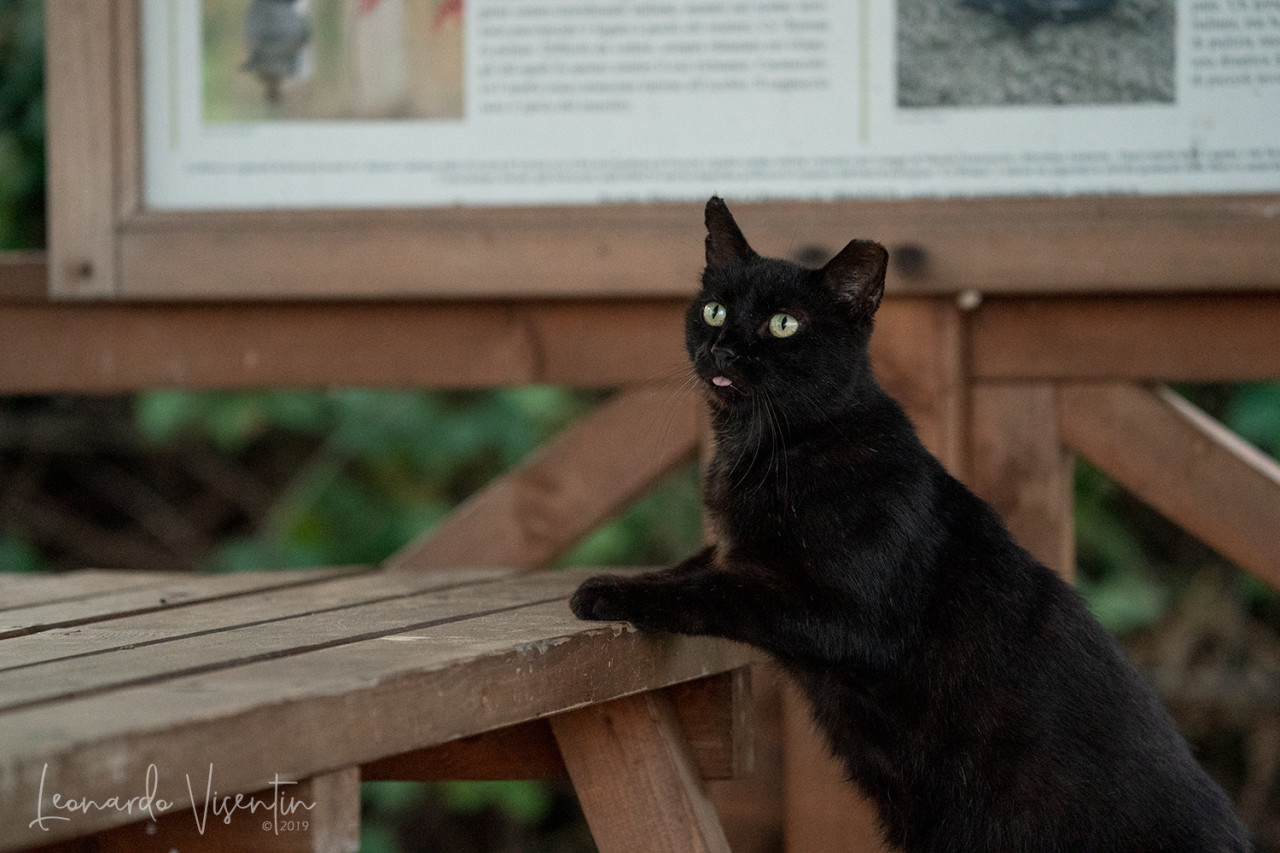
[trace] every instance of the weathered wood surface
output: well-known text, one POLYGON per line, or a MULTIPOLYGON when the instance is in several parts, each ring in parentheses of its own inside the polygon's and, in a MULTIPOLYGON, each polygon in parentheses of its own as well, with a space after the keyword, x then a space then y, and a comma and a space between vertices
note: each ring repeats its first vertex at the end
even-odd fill
POLYGON ((1280 585, 1280 465, 1165 387, 1153 391, 1130 384, 1099 385, 1064 385, 1061 391, 1060 425, 1066 443, 1161 513, 1273 587, 1280 585))
POLYGON ((71 572, 47 579, 47 583, 31 584, 28 578, 0 573, 0 639, 39 632, 54 628, 68 628, 107 617, 132 616, 154 611, 315 583, 360 570, 354 568, 316 569, 204 576, 187 573, 170 573, 85 570, 71 572))
POLYGON ((464 566, 508 566, 534 570, 552 562, 605 521, 623 509, 678 466, 692 459, 698 443, 698 402, 692 393, 675 385, 625 389, 539 449, 529 459, 466 501, 441 523, 392 557, 386 564, 391 569, 419 569, 464 566))
MULTIPOLYGON (((424 781, 450 779, 494 780, 568 778, 568 773, 547 719, 539 719, 364 764, 361 769, 364 780, 424 781)), ((678 684, 666 689, 700 778, 707 780, 735 779, 750 772, 753 759, 753 740, 750 725, 750 697, 747 670, 742 669, 678 684)))
POLYGON ((658 693, 647 693, 585 708, 551 718, 551 726, 600 853, 729 853, 729 848, 704 782, 700 779, 668 697, 658 693))
POLYGON ((158 775, 156 795, 186 808, 190 797, 184 777, 190 773, 201 791, 211 763, 218 792, 257 791, 274 778, 300 780, 392 755, 744 666, 757 656, 748 649, 721 641, 640 635, 621 626, 579 622, 564 601, 586 572, 534 573, 505 581, 486 571, 477 578, 482 592, 463 583, 464 573, 388 574, 331 580, 238 599, 217 600, 80 626, 59 637, 59 628, 0 641, 0 756, 0 849, 11 850, 129 822, 130 815, 94 810, 40 832, 30 828, 43 772, 46 798, 54 792, 104 802, 141 794, 151 764, 158 775), (365 585, 365 603, 355 595, 356 579, 365 585), (48 640, 46 652, 32 646, 35 638, 48 640), (314 595, 313 608, 306 610, 305 594, 314 595))

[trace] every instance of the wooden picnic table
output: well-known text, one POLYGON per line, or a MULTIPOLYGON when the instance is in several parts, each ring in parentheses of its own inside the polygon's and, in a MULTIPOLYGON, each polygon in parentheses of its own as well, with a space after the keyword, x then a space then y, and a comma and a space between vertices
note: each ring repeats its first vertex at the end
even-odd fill
POLYGON ((55 576, 0 576, 0 850, 18 850, 106 831, 96 849, 356 850, 360 778, 535 778, 569 775, 601 850, 726 850, 725 842, 702 779, 734 776, 749 762, 742 667, 758 656, 744 647, 723 641, 643 635, 622 624, 581 623, 568 609, 566 598, 587 573, 582 570, 518 574, 500 570, 391 571, 349 568, 201 576, 162 573, 88 571, 55 576), (255 810, 229 799, 238 793, 253 795, 255 810))

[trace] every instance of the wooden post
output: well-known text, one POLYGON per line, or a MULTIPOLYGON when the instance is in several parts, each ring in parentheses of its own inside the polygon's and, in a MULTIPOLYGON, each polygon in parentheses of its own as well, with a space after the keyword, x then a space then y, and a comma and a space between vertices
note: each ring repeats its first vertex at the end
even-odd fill
POLYGON ((1073 461, 1063 444, 1058 425, 1058 393, 1049 383, 982 383, 973 385, 970 409, 970 432, 969 485, 1001 514, 1016 540, 1042 562, 1068 579, 1074 579, 1075 554, 1073 516, 1073 461))
POLYGON ((69 1, 45 5, 47 31, 61 33, 61 41, 48 54, 46 67, 48 103, 49 206, 51 211, 49 232, 50 254, 49 286, 54 295, 66 297, 100 297, 112 294, 116 289, 117 239, 113 226, 116 217, 117 147, 116 131, 120 120, 115 94, 115 43, 117 4, 91 0, 69 1))
POLYGON ((704 784, 698 775, 668 697, 653 691, 551 717, 551 726, 600 853, 728 853, 729 848, 704 784))

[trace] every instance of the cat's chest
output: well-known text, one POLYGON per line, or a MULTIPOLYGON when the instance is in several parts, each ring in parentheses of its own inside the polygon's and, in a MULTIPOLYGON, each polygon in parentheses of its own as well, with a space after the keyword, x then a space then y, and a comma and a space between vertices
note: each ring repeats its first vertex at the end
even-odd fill
POLYGON ((709 526, 717 541, 744 546, 781 547, 800 534, 805 521, 805 509, 812 504, 809 487, 813 474, 801 460, 774 457, 765 465, 723 464, 712 468, 705 485, 704 494, 709 526))

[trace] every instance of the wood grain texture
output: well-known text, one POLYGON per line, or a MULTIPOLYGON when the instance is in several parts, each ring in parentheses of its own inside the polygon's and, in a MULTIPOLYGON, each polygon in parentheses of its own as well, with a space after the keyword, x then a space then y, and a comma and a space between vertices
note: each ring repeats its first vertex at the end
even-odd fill
MULTIPOLYGON (((568 778, 568 773, 548 721, 542 719, 371 762, 360 769, 364 780, 491 780, 568 778)), ((750 772, 752 760, 749 683, 746 670, 737 670, 671 686, 666 690, 700 779, 731 779, 750 772)))
POLYGON ((535 452, 534 456, 469 499, 441 523, 387 561, 386 567, 397 570, 464 566, 508 566, 531 570, 547 565, 677 467, 694 456, 699 438, 696 400, 668 386, 624 389, 535 452))
POLYGON ((187 573, 130 572, 85 570, 61 575, 47 583, 35 584, 0 573, 0 599, 6 606, 0 607, 0 639, 36 633, 56 628, 68 629, 104 618, 130 617, 160 610, 185 607, 209 601, 268 592, 286 587, 323 582, 336 576, 355 573, 357 568, 341 569, 314 569, 204 576, 187 573), (32 596, 43 596, 32 602, 32 596))
POLYGON ((1129 384, 1099 385, 1064 385, 1061 391, 1060 424, 1066 442, 1126 488, 1222 554, 1273 587, 1280 587, 1280 464, 1247 443, 1167 388, 1152 390, 1129 384))
POLYGON ((0 300, 0 393, 108 393, 149 388, 429 387, 472 388, 543 383, 588 387, 611 387, 682 375, 684 360, 682 334, 683 301, 662 301, 448 304, 434 302, 87 305, 0 300), (57 358, 49 357, 52 341, 58 343, 57 358))
MULTIPOLYGON (((261 299, 265 298, 420 297, 477 298, 672 296, 691 293, 702 264, 702 203, 542 208, 138 215, 120 223, 121 294, 130 298, 261 299)), ((776 202, 732 205, 741 225, 761 254, 785 257, 805 248, 832 254, 854 237, 877 239, 892 248, 910 247, 926 261, 892 271, 888 286, 893 294, 952 294, 973 288, 988 293, 1227 291, 1276 289, 1280 255, 1280 221, 1274 215, 1275 196, 1249 197, 931 200, 887 202, 776 202)))
POLYGON ((118 155, 116 131, 121 118, 117 113, 115 46, 117 3, 98 0, 68 0, 47 5, 45 22, 47 37, 53 48, 46 53, 46 76, 49 236, 50 267, 48 279, 51 293, 59 297, 102 298, 114 295, 118 287, 116 226, 118 219, 116 190, 118 155))
POLYGON ((1073 459, 1063 445, 1058 426, 1058 400, 1055 388, 1050 384, 978 383, 971 387, 969 485, 998 511, 1016 540, 1042 562, 1069 580, 1075 576, 1075 551, 1073 513, 1073 459))
POLYGON ((298 638, 300 653, 186 674, 179 671, 163 679, 103 691, 87 698, 66 698, 0 714, 0 849, 9 850, 121 824, 121 815, 103 812, 77 815, 73 825, 55 827, 38 839, 27 832, 42 771, 47 766, 50 790, 100 800, 137 793, 152 762, 160 771, 158 794, 176 803, 186 803, 185 773, 204 774, 213 762, 216 787, 225 792, 259 790, 278 773, 284 778, 302 779, 439 743, 743 666, 758 656, 744 647, 706 639, 643 636, 620 625, 583 624, 569 612, 565 599, 587 573, 557 572, 520 576, 528 604, 478 612, 467 620, 405 622, 398 631, 357 639, 370 626, 359 618, 347 628, 352 642, 306 650, 306 636, 298 638))
POLYGON ((751 667, 751 731, 753 744, 752 757, 753 771, 739 778, 713 781, 708 786, 733 853, 778 853, 783 847, 785 773, 783 767, 784 738, 782 732, 782 714, 778 667, 772 661, 763 661, 751 667))
POLYGON ((493 578, 462 583, 461 573, 440 572, 428 577, 403 576, 387 579, 402 582, 374 584, 372 576, 280 590, 246 598, 216 600, 189 608, 167 609, 11 639, 0 647, 0 711, 34 706, 239 666, 256 661, 279 659, 420 627, 464 622, 476 614, 500 612, 562 594, 560 588, 541 583, 500 584, 493 578))
POLYGON ((1034 298, 989 298, 972 314, 971 368, 975 378, 985 380, 1089 380, 1242 381, 1280 378, 1280 346, 1276 345, 1280 316, 1280 294, 1241 294, 1034 298))
POLYGON ((667 697, 651 692, 551 717, 550 723, 600 853, 729 853, 728 844, 667 697))

